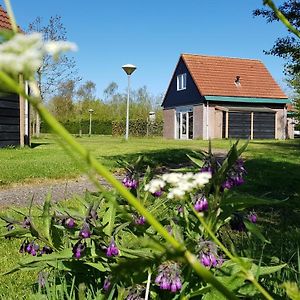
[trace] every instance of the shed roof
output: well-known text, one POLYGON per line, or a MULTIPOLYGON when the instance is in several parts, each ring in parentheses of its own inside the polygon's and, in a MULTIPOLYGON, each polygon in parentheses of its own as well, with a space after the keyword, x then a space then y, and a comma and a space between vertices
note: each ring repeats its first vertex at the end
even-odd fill
MULTIPOLYGON (((10 20, 8 15, 6 11, 7 10, 3 10, 5 9, 0 5, 0 30, 6 29, 8 30, 12 30, 12 28, 10 20)), ((18 27, 20 32, 22 31, 18 25, 18 27)))
POLYGON ((181 56, 187 67, 198 89, 203 96, 217 96, 238 97, 259 98, 286 99, 288 98, 278 85, 262 62, 255 59, 248 59, 225 57, 188 54, 182 54, 181 56))

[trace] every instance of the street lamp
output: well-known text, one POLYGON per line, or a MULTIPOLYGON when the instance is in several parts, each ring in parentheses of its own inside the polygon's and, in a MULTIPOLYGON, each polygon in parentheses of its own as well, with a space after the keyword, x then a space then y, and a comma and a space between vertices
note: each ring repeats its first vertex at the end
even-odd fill
POLYGON ((89 111, 89 117, 90 115, 89 122, 89 138, 91 136, 92 128, 92 113, 95 111, 92 109, 87 110, 89 111))
POLYGON ((128 83, 127 98, 126 115, 126 130, 125 139, 128 140, 129 130, 129 107, 130 89, 130 75, 136 70, 136 66, 135 66, 131 64, 127 64, 122 66, 123 70, 125 71, 128 76, 128 83))

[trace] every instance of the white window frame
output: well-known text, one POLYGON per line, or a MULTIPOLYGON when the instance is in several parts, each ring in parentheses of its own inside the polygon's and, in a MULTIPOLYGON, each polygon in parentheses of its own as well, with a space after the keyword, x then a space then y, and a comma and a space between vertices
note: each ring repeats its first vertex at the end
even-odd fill
POLYGON ((186 76, 187 78, 186 73, 181 74, 177 75, 177 91, 184 90, 186 89, 186 80, 187 82, 186 76))

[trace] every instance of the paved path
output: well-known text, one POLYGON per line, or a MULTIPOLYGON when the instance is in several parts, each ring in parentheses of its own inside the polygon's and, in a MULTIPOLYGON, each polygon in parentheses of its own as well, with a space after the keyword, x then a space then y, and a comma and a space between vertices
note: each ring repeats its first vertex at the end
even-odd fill
MULTIPOLYGON (((83 195, 87 190, 92 192, 96 190, 95 186, 91 183, 87 177, 83 176, 76 179, 62 180, 49 181, 45 183, 34 184, 18 185, 11 187, 6 189, 0 190, 0 207, 7 207, 12 205, 17 206, 28 206, 33 196, 34 198, 34 204, 42 204, 44 200, 50 191, 52 195, 52 200, 56 202, 56 201, 70 198, 76 195, 83 195)), ((106 186, 109 186, 105 181, 100 179, 100 183, 106 186)))

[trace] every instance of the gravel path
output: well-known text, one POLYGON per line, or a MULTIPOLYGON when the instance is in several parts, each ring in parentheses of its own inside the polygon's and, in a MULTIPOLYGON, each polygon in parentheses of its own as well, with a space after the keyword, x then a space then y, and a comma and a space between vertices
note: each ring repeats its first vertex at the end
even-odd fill
MULTIPOLYGON (((6 189, 0 190, 0 207, 17 206, 28 206, 33 196, 34 198, 34 204, 42 204, 44 200, 50 191, 52 195, 52 200, 56 202, 63 199, 68 199, 76 195, 83 195, 87 190, 91 192, 96 191, 96 187, 92 184, 86 176, 82 176, 76 179, 62 180, 49 181, 45 183, 34 184, 18 185, 11 187, 6 189)), ((98 180, 102 185, 109 186, 103 179, 98 180)))

